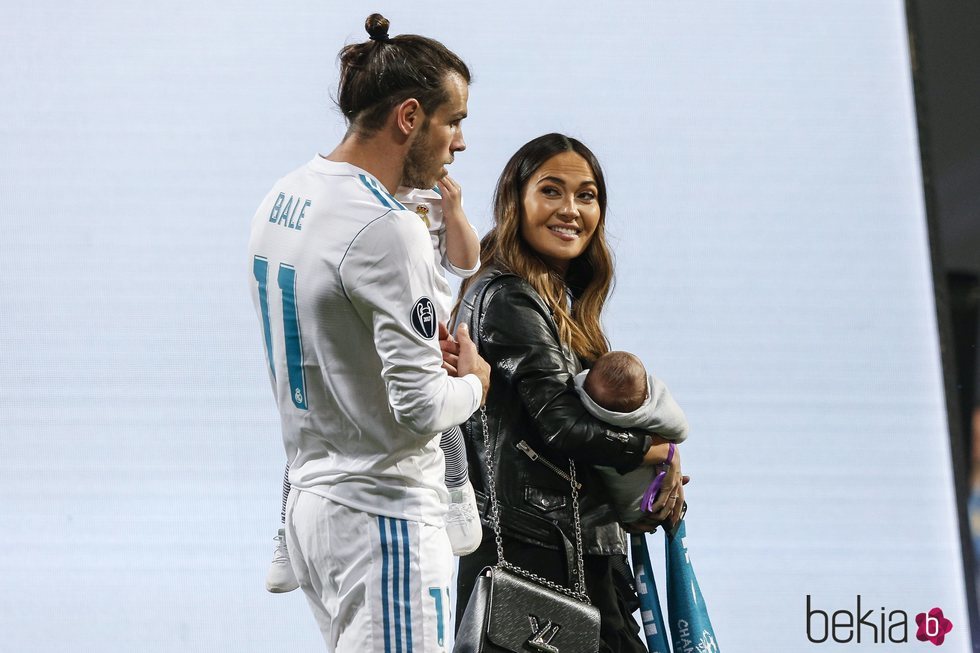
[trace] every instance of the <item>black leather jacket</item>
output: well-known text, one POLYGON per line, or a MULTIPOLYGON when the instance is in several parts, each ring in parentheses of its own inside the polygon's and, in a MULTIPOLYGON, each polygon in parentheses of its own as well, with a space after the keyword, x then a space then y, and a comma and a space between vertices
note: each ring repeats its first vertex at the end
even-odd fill
MULTIPOLYGON (((646 434, 629 432, 604 423, 586 412, 571 382, 581 363, 561 346, 556 324, 549 309, 530 285, 517 276, 491 268, 483 270, 464 294, 456 323, 466 323, 482 357, 490 363, 492 369, 486 407, 489 440, 494 452, 496 490, 501 511, 501 526, 505 534, 538 546, 568 551, 575 540, 571 488, 568 478, 570 456, 575 459, 584 550, 586 554, 612 555, 626 552, 626 538, 607 499, 605 488, 591 465, 611 466, 624 473, 638 466, 651 442, 646 434)), ((463 425, 471 476, 485 526, 489 526, 488 476, 480 411, 463 425)))

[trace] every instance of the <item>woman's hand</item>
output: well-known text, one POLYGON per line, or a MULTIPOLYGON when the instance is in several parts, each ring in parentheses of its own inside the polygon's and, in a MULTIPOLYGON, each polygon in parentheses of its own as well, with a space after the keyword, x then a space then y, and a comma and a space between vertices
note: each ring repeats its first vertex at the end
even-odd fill
MULTIPOLYGON (((646 513, 643 517, 622 526, 627 532, 637 534, 655 532, 658 526, 664 525, 674 528, 683 515, 684 497, 683 488, 690 480, 690 476, 681 476, 681 488, 673 488, 677 493, 677 499, 671 503, 669 494, 662 494, 665 504, 664 508, 655 513, 646 513), (670 503, 674 505, 665 505, 670 503)), ((667 486, 663 486, 665 491, 667 486)))
MULTIPOLYGON (((680 519, 684 502, 684 485, 690 481, 690 477, 682 475, 680 450, 675 446, 657 497, 650 512, 640 519, 624 527, 630 532, 653 532, 658 525, 666 524, 673 528, 680 519)), ((658 436, 653 436, 653 444, 645 454, 643 464, 648 465, 666 464, 672 444, 658 436)))

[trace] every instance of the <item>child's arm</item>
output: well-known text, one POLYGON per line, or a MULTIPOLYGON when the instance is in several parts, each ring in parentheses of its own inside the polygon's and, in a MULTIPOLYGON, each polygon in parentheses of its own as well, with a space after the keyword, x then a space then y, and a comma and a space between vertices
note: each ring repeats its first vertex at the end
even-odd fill
POLYGON ((468 271, 472 274, 479 266, 480 245, 478 237, 474 229, 468 221, 462 207, 461 187, 451 177, 447 176, 437 182, 442 198, 442 212, 445 229, 445 240, 446 254, 449 264, 461 271, 468 271))

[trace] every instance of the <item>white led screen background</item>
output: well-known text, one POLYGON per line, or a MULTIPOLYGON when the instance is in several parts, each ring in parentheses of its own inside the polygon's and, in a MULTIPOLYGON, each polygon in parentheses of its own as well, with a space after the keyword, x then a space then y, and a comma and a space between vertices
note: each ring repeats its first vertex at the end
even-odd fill
POLYGON ((808 642, 805 601, 824 611, 886 608, 909 613, 909 643, 879 650, 921 650, 913 615, 939 606, 955 626, 941 651, 967 651, 969 643, 903 3, 897 0, 447 4, 443 3, 68 3, 44 1, 0 7, 0 193, 2 197, 0 361, 0 649, 14 651, 320 651, 321 639, 301 593, 272 596, 262 586, 278 518, 283 451, 249 292, 245 248, 249 218, 275 179, 336 144, 344 129, 330 98, 336 83, 336 53, 345 42, 364 40, 364 16, 377 9, 392 21, 391 33, 416 32, 440 39, 466 59, 475 74, 464 131, 468 145, 450 171, 464 188, 468 215, 485 232, 492 186, 509 155, 533 136, 559 130, 589 143, 604 164, 610 192, 609 224, 619 279, 605 320, 614 348, 634 351, 668 384, 688 415, 693 433, 682 449, 689 485, 688 544, 722 651, 866 650, 867 645, 808 642))

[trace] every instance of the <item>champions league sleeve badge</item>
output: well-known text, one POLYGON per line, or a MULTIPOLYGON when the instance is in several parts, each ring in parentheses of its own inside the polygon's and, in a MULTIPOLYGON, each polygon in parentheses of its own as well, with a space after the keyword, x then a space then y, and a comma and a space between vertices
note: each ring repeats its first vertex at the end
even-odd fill
POLYGON ((435 308, 433 303, 429 298, 422 296, 414 305, 411 312, 411 324, 414 331, 423 339, 430 340, 435 336, 437 329, 437 325, 435 308))

